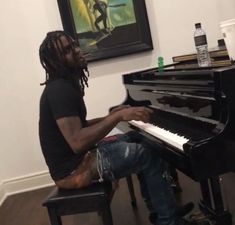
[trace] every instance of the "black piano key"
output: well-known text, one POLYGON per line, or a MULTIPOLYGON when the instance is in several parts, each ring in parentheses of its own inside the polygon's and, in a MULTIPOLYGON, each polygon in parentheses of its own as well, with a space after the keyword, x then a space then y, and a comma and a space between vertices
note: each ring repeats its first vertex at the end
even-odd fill
POLYGON ((182 116, 176 115, 172 115, 169 113, 157 111, 151 118, 151 122, 152 124, 161 128, 169 131, 172 133, 178 134, 179 136, 183 136, 188 139, 190 139, 197 140, 206 138, 212 136, 211 132, 215 126, 215 124, 211 124, 204 121, 197 121, 190 118, 180 117, 182 116), (170 117, 174 117, 173 119, 170 117))

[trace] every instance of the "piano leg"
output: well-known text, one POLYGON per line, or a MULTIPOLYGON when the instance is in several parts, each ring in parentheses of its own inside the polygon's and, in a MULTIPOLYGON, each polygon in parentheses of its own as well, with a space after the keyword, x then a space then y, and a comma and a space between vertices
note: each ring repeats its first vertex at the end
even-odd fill
POLYGON ((199 204, 199 206, 202 212, 211 219, 215 221, 216 221, 216 225, 232 225, 232 217, 230 213, 226 207, 224 203, 223 194, 221 190, 221 184, 222 178, 217 177, 213 177, 206 180, 201 181, 200 184, 202 196, 202 198, 199 204))

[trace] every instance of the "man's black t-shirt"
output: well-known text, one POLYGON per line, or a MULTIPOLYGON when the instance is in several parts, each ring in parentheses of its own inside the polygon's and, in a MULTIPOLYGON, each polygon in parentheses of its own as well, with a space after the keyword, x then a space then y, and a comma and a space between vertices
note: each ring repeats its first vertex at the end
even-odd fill
POLYGON ((50 173, 53 180, 58 180, 63 178, 67 176, 78 166, 82 159, 83 155, 74 153, 64 138, 57 125, 56 120, 60 118, 74 116, 79 116, 82 122, 82 126, 86 126, 86 108, 81 91, 77 90, 69 81, 62 79, 58 79, 47 84, 42 94, 40 101, 40 109, 39 130, 39 134, 42 151, 47 164, 49 168, 50 173))

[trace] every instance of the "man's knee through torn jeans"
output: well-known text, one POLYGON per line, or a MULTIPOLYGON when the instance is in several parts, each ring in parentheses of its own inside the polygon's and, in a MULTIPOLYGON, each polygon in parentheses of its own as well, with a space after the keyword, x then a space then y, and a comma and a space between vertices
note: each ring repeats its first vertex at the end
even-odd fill
POLYGON ((147 162, 148 158, 147 154, 141 145, 135 142, 133 142, 133 138, 128 135, 119 135, 111 137, 105 140, 98 144, 97 153, 97 161, 98 171, 100 175, 101 179, 114 181, 114 180, 119 178, 124 177, 132 173, 138 173, 145 165, 149 164, 147 162))
POLYGON ((142 137, 136 132, 130 132, 124 135, 116 135, 108 138, 98 144, 97 151, 97 165, 98 169, 101 179, 108 180, 112 181, 119 178, 124 177, 132 173, 138 173, 143 171, 141 170, 149 170, 150 165, 154 165, 154 167, 150 169, 149 173, 160 172, 164 177, 168 178, 168 167, 166 163, 157 155, 156 150, 155 153, 148 148, 145 142, 142 137))

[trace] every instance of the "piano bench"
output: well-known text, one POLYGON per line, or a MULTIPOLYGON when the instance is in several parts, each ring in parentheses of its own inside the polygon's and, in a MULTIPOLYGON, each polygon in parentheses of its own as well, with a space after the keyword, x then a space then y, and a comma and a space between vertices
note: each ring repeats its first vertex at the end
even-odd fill
MULTIPOLYGON (((104 225, 113 225, 112 216, 110 206, 111 201, 115 190, 113 190, 111 182, 106 182, 102 183, 96 183, 84 188, 78 189, 72 189, 68 190, 62 189, 55 187, 43 203, 43 206, 47 208, 50 221, 52 225, 62 225, 61 216, 92 212, 97 212, 102 219, 104 225)), ((129 174, 126 178, 133 208, 136 208, 136 200, 133 185, 132 178, 129 174)))
POLYGON ((111 212, 110 205, 111 200, 114 193, 111 182, 106 182, 102 183, 96 183, 84 188, 78 189, 72 189, 68 190, 55 188, 53 190, 47 198, 43 203, 43 206, 47 208, 51 225, 62 225, 61 216, 92 212, 97 212, 101 217, 104 225, 111 225, 113 224, 111 212))

